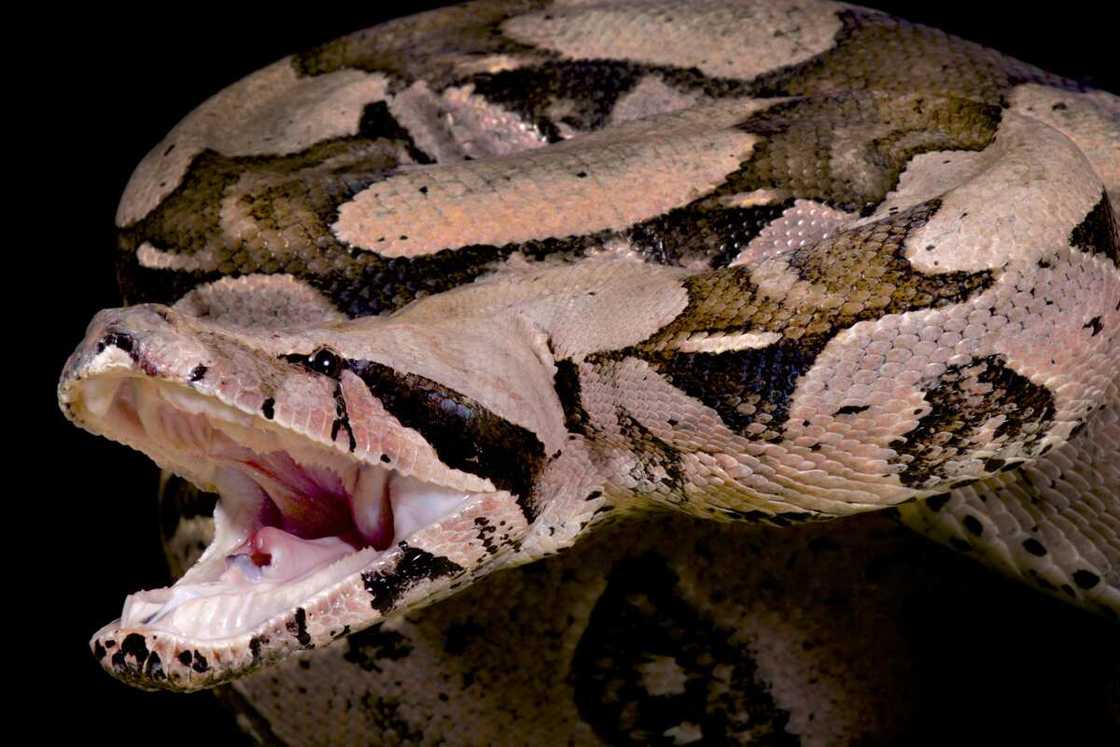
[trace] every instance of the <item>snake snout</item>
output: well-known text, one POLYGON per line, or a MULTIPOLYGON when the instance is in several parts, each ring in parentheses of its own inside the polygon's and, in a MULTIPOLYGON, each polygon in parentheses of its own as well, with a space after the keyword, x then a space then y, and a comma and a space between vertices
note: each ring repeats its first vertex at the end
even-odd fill
POLYGON ((159 371, 159 355, 153 355, 149 341, 155 338, 166 338, 175 328, 172 311, 168 307, 154 304, 145 304, 123 308, 106 309, 96 314, 87 328, 85 337, 67 361, 60 379, 59 388, 60 405, 67 411, 68 396, 76 382, 104 374, 133 374, 156 375, 159 371))

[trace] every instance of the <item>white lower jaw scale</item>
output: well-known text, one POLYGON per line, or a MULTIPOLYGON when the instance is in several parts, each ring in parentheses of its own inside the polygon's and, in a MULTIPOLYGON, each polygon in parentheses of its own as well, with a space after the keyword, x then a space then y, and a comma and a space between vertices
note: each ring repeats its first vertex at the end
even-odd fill
MULTIPOLYGON (((122 625, 143 626, 155 625, 185 634, 203 632, 212 623, 217 627, 209 632, 220 633, 223 626, 232 630, 238 628, 246 607, 252 605, 254 596, 261 601, 269 594, 284 596, 286 590, 296 591, 316 574, 329 573, 332 566, 345 558, 359 555, 351 545, 336 537, 304 540, 274 527, 266 527, 257 531, 250 542, 243 543, 224 559, 225 571, 212 580, 189 582, 182 580, 171 587, 137 592, 127 597, 121 616, 122 625), (253 562, 252 553, 267 554, 269 563, 259 566, 253 562)), ((256 618, 260 622, 289 607, 293 599, 284 599, 256 618)), ((354 569, 339 569, 339 573, 324 580, 324 584, 338 581, 354 569)), ((298 597, 315 591, 310 588, 294 595, 298 597)), ((368 556, 364 562, 368 562, 376 556, 368 556)))

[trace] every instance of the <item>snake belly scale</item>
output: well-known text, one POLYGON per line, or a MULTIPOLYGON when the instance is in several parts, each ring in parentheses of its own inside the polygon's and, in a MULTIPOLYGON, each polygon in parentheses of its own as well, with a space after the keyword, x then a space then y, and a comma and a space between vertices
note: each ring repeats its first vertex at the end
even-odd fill
MULTIPOLYGON (((163 499, 180 520, 168 546, 182 577, 171 587, 137 592, 90 644, 107 672, 138 687, 191 690, 245 680, 339 640, 359 641, 405 659, 395 633, 411 613, 471 587, 487 575, 554 555, 606 557, 645 595, 683 579, 678 571, 635 570, 652 537, 728 547, 724 524, 790 527, 876 512, 1114 623, 1120 615, 1120 233, 1120 99, 948 35, 861 7, 810 0, 740 2, 483 0, 390 22, 288 57, 219 92, 182 121, 138 166, 118 207, 118 274, 128 307, 100 312, 61 376, 59 403, 75 424, 145 452, 164 470, 163 499)), ((720 727, 742 741, 767 740, 747 720, 720 727)), ((626 741, 620 732, 578 732, 582 738, 626 741)), ((762 700, 734 706, 757 715, 773 707, 762 700)), ((591 610, 557 592, 548 604, 591 610)), ((707 630, 681 610, 679 625, 707 630)), ((405 724, 403 741, 424 741, 405 724)))

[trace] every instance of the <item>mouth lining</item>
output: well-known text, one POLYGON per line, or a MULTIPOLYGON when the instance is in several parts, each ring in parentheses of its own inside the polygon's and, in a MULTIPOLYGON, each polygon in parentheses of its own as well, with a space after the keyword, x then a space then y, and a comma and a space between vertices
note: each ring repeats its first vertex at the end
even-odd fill
POLYGON ((120 621, 121 627, 142 628, 200 641, 213 641, 243 635, 382 560, 389 560, 408 537, 458 514, 481 494, 427 483, 382 464, 372 464, 320 444, 174 383, 127 375, 94 377, 82 382, 72 401, 83 411, 85 426, 147 454, 162 466, 220 497, 214 511, 214 539, 199 559, 173 586, 136 592, 125 599, 120 621))

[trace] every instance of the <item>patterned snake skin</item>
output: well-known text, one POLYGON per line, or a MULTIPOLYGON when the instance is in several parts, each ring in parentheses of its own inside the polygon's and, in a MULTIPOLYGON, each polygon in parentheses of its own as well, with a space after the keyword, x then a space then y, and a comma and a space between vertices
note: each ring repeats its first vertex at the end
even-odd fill
POLYGON ((873 721, 889 734, 893 716, 837 700, 870 652, 851 642, 853 630, 893 614, 888 603, 864 602, 868 619, 794 625, 789 616, 830 614, 818 598, 869 545, 899 543, 894 521, 1114 623, 1120 615, 1120 242, 1120 100, 959 39, 864 8, 805 0, 734 2, 480 1, 388 23, 275 63, 216 95, 179 124, 138 167, 118 208, 118 275, 129 307, 99 313, 61 376, 59 402, 77 425, 144 451, 163 468, 168 551, 182 578, 172 587, 136 593, 90 644, 107 672, 138 687, 190 690, 218 685, 255 715, 244 723, 260 739, 294 743, 847 744, 873 721), (814 580, 790 597, 767 587, 780 569, 814 580), (828 554, 833 535, 861 538, 828 554))

